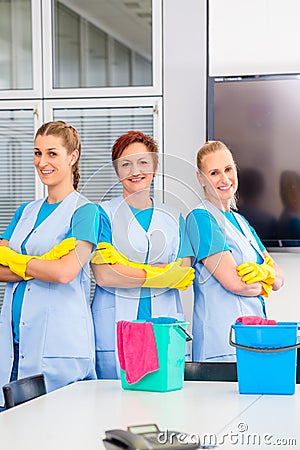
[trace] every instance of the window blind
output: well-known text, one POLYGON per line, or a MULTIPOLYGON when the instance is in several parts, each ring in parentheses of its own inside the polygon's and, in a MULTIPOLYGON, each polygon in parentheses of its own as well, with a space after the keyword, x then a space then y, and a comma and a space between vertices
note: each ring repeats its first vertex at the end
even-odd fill
MULTIPOLYGON (((0 156, 1 160, 0 169, 0 235, 4 232, 7 226, 10 222, 15 211, 22 203, 34 200, 35 196, 35 171, 33 161, 34 116, 32 109, 16 110, 0 110, 0 156)), ((5 283, 0 283, 0 309, 2 304, 5 287, 5 283)))

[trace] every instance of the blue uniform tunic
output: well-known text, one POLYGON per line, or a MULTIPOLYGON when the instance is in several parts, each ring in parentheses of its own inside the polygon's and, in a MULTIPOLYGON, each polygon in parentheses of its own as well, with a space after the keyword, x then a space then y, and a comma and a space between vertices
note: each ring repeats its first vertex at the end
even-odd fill
MULTIPOLYGON (((142 211, 133 209, 124 201, 122 196, 102 204, 102 219, 103 227, 101 240, 112 243, 115 247, 132 261, 153 264, 159 263, 166 264, 175 260, 179 257, 187 257, 193 254, 185 229, 185 223, 180 213, 164 205, 154 204, 152 209, 142 211)), ((96 339, 96 366, 98 378, 118 378, 119 366, 115 352, 116 346, 115 326, 117 321, 163 316, 176 318, 184 321, 184 316, 178 291, 174 289, 150 289, 140 288, 128 289, 101 287, 97 285, 92 305, 96 339)))
POLYGON ((195 265, 194 296, 193 325, 193 352, 192 357, 194 361, 203 361, 207 360, 216 361, 235 361, 235 352, 228 342, 230 326, 234 323, 237 317, 245 315, 254 315, 265 316, 265 309, 262 297, 248 297, 235 294, 225 289, 207 269, 202 263, 202 259, 214 254, 225 251, 230 251, 237 264, 247 261, 262 263, 264 247, 254 230, 241 215, 232 211, 227 213, 220 210, 207 201, 203 201, 198 207, 191 212, 187 218, 187 230, 196 258, 195 265))

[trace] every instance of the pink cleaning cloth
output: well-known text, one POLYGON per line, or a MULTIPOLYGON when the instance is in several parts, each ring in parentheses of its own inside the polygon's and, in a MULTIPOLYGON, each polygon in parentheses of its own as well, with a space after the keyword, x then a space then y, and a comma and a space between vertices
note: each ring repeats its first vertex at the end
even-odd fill
POLYGON ((243 316, 236 319, 236 322, 240 322, 244 325, 277 325, 277 322, 274 320, 270 319, 266 319, 259 316, 243 316))
POLYGON ((139 322, 119 321, 117 324, 117 341, 118 355, 121 369, 126 372, 126 379, 129 384, 136 383, 146 375, 159 369, 158 356, 155 337, 152 323, 148 322, 139 322))

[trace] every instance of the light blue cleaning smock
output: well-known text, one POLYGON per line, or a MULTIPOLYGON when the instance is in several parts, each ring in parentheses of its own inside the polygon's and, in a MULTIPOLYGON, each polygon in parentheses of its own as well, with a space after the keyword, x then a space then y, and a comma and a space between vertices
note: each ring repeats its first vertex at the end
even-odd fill
MULTIPOLYGON (((9 381, 13 360, 13 341, 19 342, 20 353, 18 379, 37 373, 44 373, 48 391, 61 387, 72 382, 87 378, 95 378, 94 357, 94 340, 92 319, 89 305, 90 279, 88 261, 74 280, 67 284, 49 283, 34 279, 25 282, 7 283, 0 321, 0 386, 9 381)), ((54 207, 45 204, 45 199, 38 200, 25 205, 19 209, 6 231, 1 237, 9 240, 9 246, 20 254, 23 248, 29 255, 42 255, 64 239, 72 236, 79 240, 85 240, 97 245, 100 226, 100 218, 98 208, 75 191, 54 207)))
MULTIPOLYGON (((116 249, 125 255, 132 261, 153 264, 166 264, 174 261, 179 257, 192 256, 192 250, 185 231, 184 220, 179 212, 160 204, 153 202, 153 209, 141 211, 132 209, 122 197, 118 197, 110 201, 101 204, 105 214, 102 214, 103 229, 101 240, 112 243, 116 249)), ((96 366, 98 378, 117 378, 119 374, 119 366, 116 353, 116 323, 120 320, 134 320, 138 318, 158 317, 163 316, 184 320, 184 316, 178 290, 174 289, 120 288, 107 287, 103 288, 97 285, 92 305, 96 342, 96 366)))
POLYGON ((235 349, 229 345, 229 335, 230 327, 239 316, 250 315, 258 315, 264 317, 265 313, 264 303, 262 297, 248 297, 235 294, 225 289, 207 269, 202 263, 202 259, 214 254, 225 251, 230 251, 237 265, 249 261, 261 263, 264 259, 262 252, 264 247, 254 230, 249 225, 247 221, 239 214, 234 212, 224 213, 206 200, 201 203, 187 216, 187 230, 196 258, 195 266, 194 295, 193 326, 192 361, 235 361, 235 349))

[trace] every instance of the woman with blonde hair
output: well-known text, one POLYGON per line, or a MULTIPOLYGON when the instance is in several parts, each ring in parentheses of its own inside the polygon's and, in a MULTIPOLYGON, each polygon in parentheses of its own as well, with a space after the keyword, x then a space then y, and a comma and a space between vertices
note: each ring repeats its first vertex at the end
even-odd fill
POLYGON ((197 153, 197 178, 204 190, 205 198, 187 217, 187 229, 196 258, 195 265, 193 327, 193 361, 231 361, 235 359, 234 349, 228 344, 230 327, 239 316, 256 316, 265 317, 266 313, 265 309, 264 298, 269 296, 271 291, 280 289, 284 279, 282 271, 271 258, 254 230, 243 216, 236 212, 235 196, 238 186, 237 168, 230 150, 225 144, 219 141, 209 141, 204 144, 197 153))
POLYGON ((34 144, 34 164, 39 177, 48 190, 48 195, 44 198, 20 205, 11 222, 1 237, 0 250, 0 280, 7 282, 0 322, 0 387, 10 381, 39 373, 44 373, 48 392, 73 382, 84 379, 95 378, 93 326, 89 303, 89 291, 90 287, 89 264, 90 255, 97 244, 100 222, 98 208, 77 192, 79 179, 78 164, 81 152, 81 143, 76 129, 63 121, 44 123, 36 133, 34 144))

